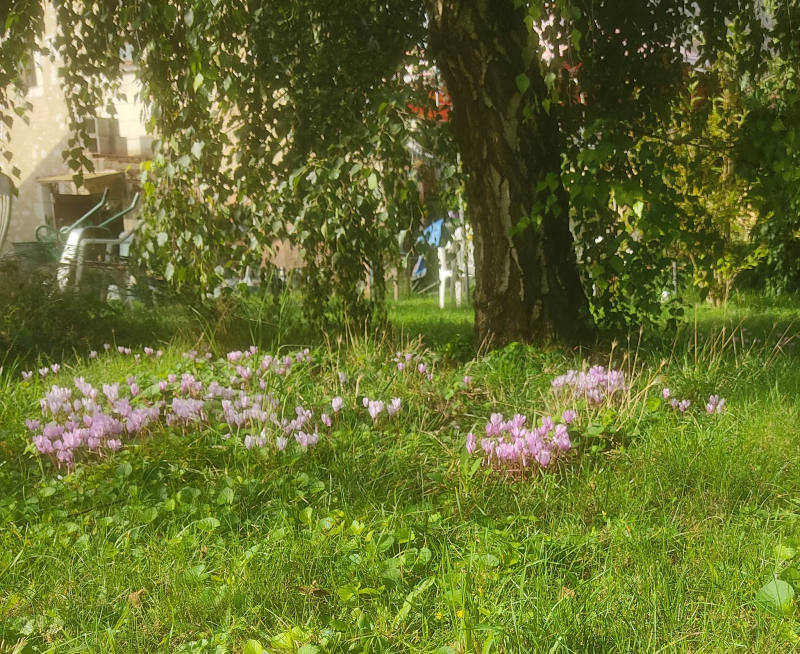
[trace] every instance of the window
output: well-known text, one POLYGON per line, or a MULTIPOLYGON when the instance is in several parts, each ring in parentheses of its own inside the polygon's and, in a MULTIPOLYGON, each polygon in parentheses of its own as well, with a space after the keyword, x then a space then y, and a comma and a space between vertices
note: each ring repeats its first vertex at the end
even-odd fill
POLYGON ((29 88, 34 88, 39 86, 37 72, 36 60, 35 55, 31 52, 26 66, 23 72, 23 77, 26 83, 29 88))

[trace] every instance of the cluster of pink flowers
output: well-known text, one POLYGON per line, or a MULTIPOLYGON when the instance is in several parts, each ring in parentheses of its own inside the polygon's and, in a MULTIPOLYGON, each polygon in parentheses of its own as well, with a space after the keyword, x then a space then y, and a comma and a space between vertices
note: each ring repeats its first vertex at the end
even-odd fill
POLYGON ((621 371, 609 370, 600 365, 589 368, 588 372, 571 370, 551 381, 552 388, 556 391, 567 391, 571 392, 575 400, 585 399, 588 403, 598 405, 613 398, 615 394, 623 392, 629 388, 625 382, 625 374, 621 371))
MULTIPOLYGON (((234 431, 243 431, 245 447, 265 446, 269 439, 268 429, 275 432, 274 445, 279 450, 286 449, 292 435, 302 449, 313 447, 319 440, 319 426, 313 423, 311 410, 297 405, 293 420, 280 419, 277 412, 282 402, 273 395, 250 391, 250 384, 257 379, 263 389, 266 385, 263 376, 270 372, 285 376, 294 363, 311 360, 310 352, 306 350, 278 359, 266 354, 254 368, 234 363, 256 357, 258 348, 252 347, 245 352, 230 352, 226 358, 236 371, 229 387, 215 380, 206 385, 190 373, 169 375, 146 393, 142 392, 135 376, 128 376, 125 383, 104 384, 99 391, 82 377, 74 377, 74 389, 53 385, 40 402, 44 420, 28 420, 26 424, 32 433, 32 442, 40 453, 48 456, 58 465, 73 465, 79 457, 102 456, 105 452, 120 450, 123 440, 140 434, 157 424, 186 428, 200 429, 209 424, 224 422, 234 431), (73 398, 75 391, 81 396, 73 398)), ((210 357, 193 351, 184 354, 185 358, 196 362, 210 357)), ((41 377, 59 373, 59 364, 40 370, 41 377)), ((344 403, 338 396, 332 403, 334 414, 342 410, 344 403)), ((162 356, 151 348, 145 348, 145 356, 162 356)), ((321 423, 331 427, 331 418, 323 413, 321 423)), ((22 378, 30 382, 34 372, 25 371, 22 378)), ((130 348, 120 348, 119 354, 130 355, 130 348)))
MULTIPOLYGON (((480 447, 487 464, 506 467, 525 468, 535 464, 544 469, 551 464, 559 454, 570 450, 572 444, 566 424, 555 424, 551 417, 544 416, 539 427, 526 428, 527 417, 517 413, 509 420, 505 420, 501 413, 493 413, 485 427, 486 437, 481 439, 480 447)), ((472 455, 478 448, 477 437, 471 431, 467 437, 465 445, 468 452, 472 455)), ((575 418, 574 412, 570 411, 562 416, 563 421, 569 425, 575 418)))
POLYGON ((121 435, 136 436, 161 417, 161 405, 133 407, 127 397, 119 397, 119 384, 104 387, 102 396, 91 384, 79 377, 74 379, 75 386, 82 397, 73 399, 73 390, 53 385, 40 401, 44 424, 39 420, 27 420, 26 425, 32 433, 32 442, 40 453, 47 455, 60 466, 73 464, 77 455, 83 452, 101 454, 105 451, 118 451, 122 446, 121 435))
POLYGON ((410 366, 413 368, 413 364, 416 363, 416 369, 419 374, 423 376, 429 381, 433 381, 433 372, 429 368, 428 364, 423 361, 420 355, 409 352, 410 353, 397 352, 391 361, 396 363, 398 371, 403 372, 410 366))
POLYGON ((721 398, 717 395, 711 395, 706 405, 706 410, 709 415, 713 413, 720 413, 724 411, 725 403, 725 399, 721 398))
MULTIPOLYGON (((688 410, 691 405, 691 401, 687 399, 679 400, 675 398, 670 399, 671 395, 671 390, 666 387, 662 389, 662 397, 666 400, 670 400, 670 406, 674 409, 684 413, 688 410)), ((725 399, 721 398, 717 395, 711 395, 706 405, 706 414, 721 413, 725 410, 725 399)))
POLYGON ((376 421, 381 413, 385 410, 390 417, 395 416, 400 410, 402 402, 400 398, 393 398, 387 406, 383 401, 377 400, 370 400, 367 396, 362 399, 363 406, 368 409, 369 414, 373 421, 376 421))

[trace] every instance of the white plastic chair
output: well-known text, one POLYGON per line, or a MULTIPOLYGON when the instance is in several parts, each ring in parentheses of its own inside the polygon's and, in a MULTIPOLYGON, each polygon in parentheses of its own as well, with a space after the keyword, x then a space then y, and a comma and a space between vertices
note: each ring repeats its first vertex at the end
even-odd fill
POLYGON ((447 246, 438 248, 439 268, 439 303, 440 309, 444 309, 448 282, 457 307, 461 307, 464 293, 469 297, 469 282, 470 272, 468 244, 464 228, 460 226, 454 232, 452 238, 447 246))
MULTIPOLYGON (((138 223, 130 232, 122 232, 118 238, 84 238, 84 234, 93 228, 79 228, 70 232, 60 259, 57 277, 59 288, 63 291, 67 290, 70 284, 70 279, 74 268, 74 277, 72 286, 75 290, 79 289, 86 261, 86 247, 92 245, 105 245, 105 263, 110 263, 114 248, 119 247, 120 260, 128 257, 135 233, 139 225, 138 223)), ((132 299, 122 284, 112 284, 104 289, 104 299, 119 299, 129 305, 132 299)))

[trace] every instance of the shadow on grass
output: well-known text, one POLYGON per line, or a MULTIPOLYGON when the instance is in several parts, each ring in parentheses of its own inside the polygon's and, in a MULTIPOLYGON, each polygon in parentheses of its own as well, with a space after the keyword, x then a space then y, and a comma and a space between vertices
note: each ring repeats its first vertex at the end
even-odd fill
POLYGON ((472 306, 464 304, 460 309, 449 305, 443 310, 438 307, 438 297, 433 295, 425 295, 390 303, 388 310, 390 323, 396 336, 400 337, 402 341, 412 340, 421 336, 425 345, 455 359, 463 360, 473 357, 477 350, 474 332, 474 311, 472 306))

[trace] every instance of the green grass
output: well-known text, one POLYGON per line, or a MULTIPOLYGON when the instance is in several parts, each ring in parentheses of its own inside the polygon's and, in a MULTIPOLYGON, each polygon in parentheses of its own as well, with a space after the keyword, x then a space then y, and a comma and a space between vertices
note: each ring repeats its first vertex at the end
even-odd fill
MULTIPOLYGON (((800 367, 794 351, 775 352, 771 344, 736 349, 723 337, 702 337, 746 319, 753 333, 793 321, 798 304, 771 305, 755 299, 726 310, 700 308, 696 349, 693 326, 677 345, 614 353, 614 363, 638 378, 622 409, 585 417, 575 451, 559 466, 535 477, 515 478, 461 460, 465 432, 482 429, 491 411, 536 413, 557 408, 549 387, 550 378, 582 362, 576 353, 517 346, 462 363, 473 347, 469 310, 439 313, 428 298, 392 306, 395 336, 378 335, 314 352, 317 364, 293 374, 277 389, 291 410, 296 399, 319 408, 340 392, 336 370, 348 371, 344 397, 351 406, 331 434, 306 455, 245 450, 239 437, 223 440, 224 429, 158 430, 112 457, 60 473, 28 448, 24 418, 37 416, 45 383, 21 383, 18 369, 7 366, 0 376, 0 652, 241 652, 247 640, 256 639, 269 651, 332 652, 796 652, 792 634, 800 625, 796 609, 782 619, 757 608, 757 591, 792 562, 777 558, 775 547, 800 533, 800 367), (398 375, 390 360, 399 338, 411 340, 422 333, 437 375, 429 384, 417 374, 398 375), (404 398, 400 418, 374 428, 357 401, 363 395, 404 398), (694 403, 685 417, 654 403, 663 384, 694 403), (712 391, 725 396, 729 412, 708 418, 701 405, 712 391), (465 373, 474 377, 468 390, 459 383, 465 373)), ((176 340, 158 361, 116 356, 64 361, 59 384, 79 374, 98 385, 137 374, 143 386, 172 372, 210 370, 181 358, 185 346, 176 340)), ((608 355, 592 354, 592 362, 608 363, 608 355)))

